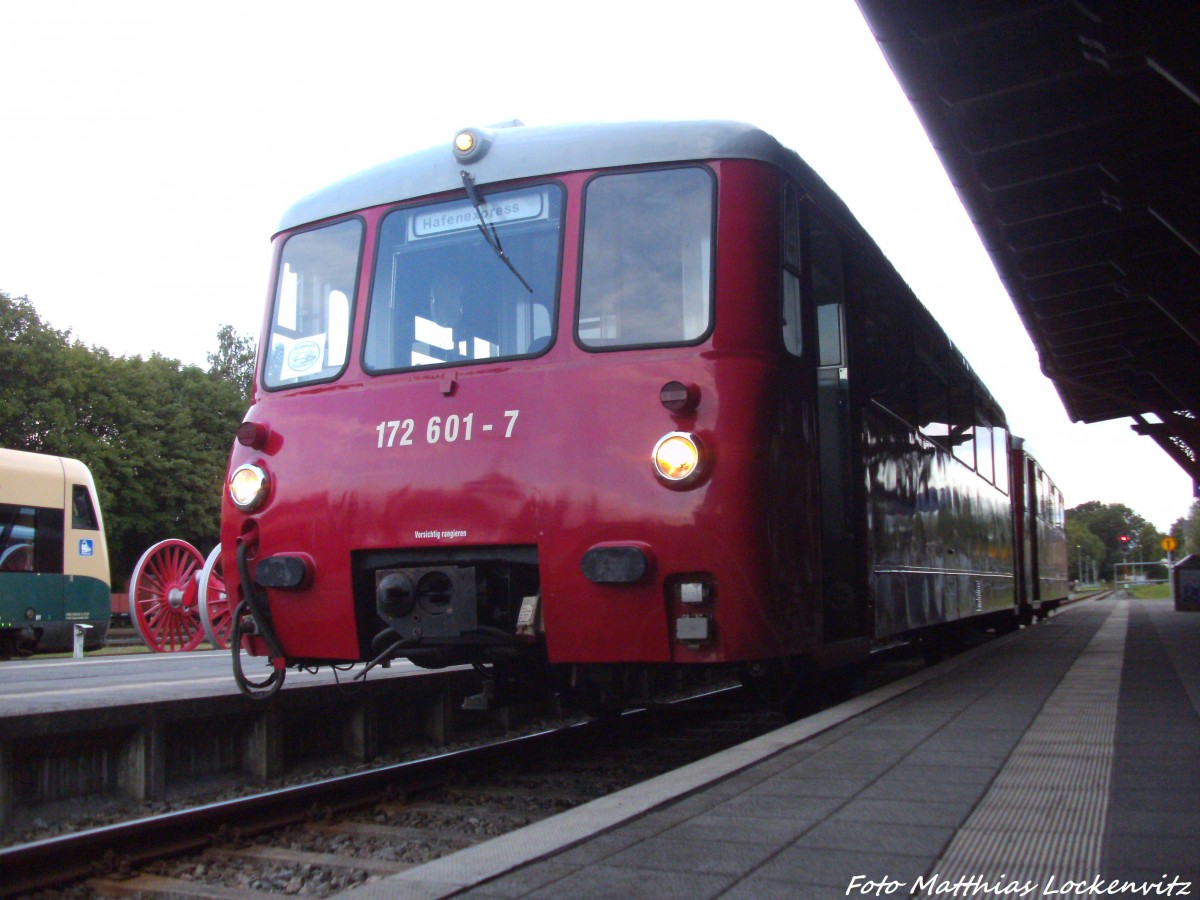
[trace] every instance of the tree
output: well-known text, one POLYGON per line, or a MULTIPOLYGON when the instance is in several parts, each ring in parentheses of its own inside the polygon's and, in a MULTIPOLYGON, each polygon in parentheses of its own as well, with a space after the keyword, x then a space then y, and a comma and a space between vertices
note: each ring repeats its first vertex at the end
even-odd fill
MULTIPOLYGON (((77 458, 89 466, 97 483, 108 541, 114 588, 121 591, 142 551, 167 536, 186 539, 205 554, 218 540, 221 497, 231 444, 246 407, 244 386, 229 379, 224 372, 204 371, 154 353, 149 359, 114 357, 102 348, 90 348, 43 323, 26 297, 14 300, 0 291, 0 371, 5 372, 5 390, 0 396, 0 446, 77 458)), ((218 346, 236 349, 242 339, 224 329, 218 333, 218 346)))
POLYGON ((1112 579, 1116 563, 1138 559, 1140 553, 1143 560, 1160 559, 1162 554, 1160 546, 1157 550, 1151 549, 1161 538, 1153 527, 1124 504, 1104 504, 1097 501, 1090 501, 1068 510, 1067 517, 1068 529, 1074 521, 1076 527, 1084 527, 1099 539, 1104 549, 1104 554, 1100 561, 1102 579, 1112 579), (1129 538, 1128 544, 1123 544, 1119 539, 1122 534, 1129 538))
POLYGON ((214 376, 237 386, 247 404, 250 400, 254 377, 256 356, 255 343, 253 337, 238 335, 231 325, 222 325, 217 332, 218 350, 206 356, 210 366, 208 372, 214 376))
POLYGON ((4 372, 4 389, 0 396, 0 447, 44 452, 47 440, 70 424, 71 418, 62 398, 66 380, 59 359, 70 348, 70 333, 56 330, 43 323, 27 297, 12 298, 0 290, 0 372, 4 372))
POLYGON ((1068 557, 1069 563, 1068 568, 1074 578, 1084 581, 1090 581, 1091 564, 1093 561, 1098 565, 1107 558, 1107 550, 1102 542, 1083 522, 1081 518, 1068 514, 1066 524, 1066 533, 1068 557), (1083 572, 1079 571, 1082 563, 1083 572))

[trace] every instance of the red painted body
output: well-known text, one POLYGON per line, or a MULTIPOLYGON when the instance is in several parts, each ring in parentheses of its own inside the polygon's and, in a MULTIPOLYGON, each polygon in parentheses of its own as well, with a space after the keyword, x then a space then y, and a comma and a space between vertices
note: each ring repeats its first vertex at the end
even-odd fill
MULTIPOLYGON (((547 652, 550 662, 718 662, 776 657, 801 652, 813 633, 812 614, 803 609, 817 598, 816 503, 781 502, 777 477, 786 468, 790 498, 816 497, 812 378, 798 380, 780 397, 781 350, 777 347, 780 173, 759 162, 723 161, 708 164, 718 181, 714 328, 701 345, 589 353, 571 340, 579 250, 579 198, 589 172, 557 178, 567 193, 558 337, 541 358, 379 375, 364 374, 355 351, 344 374, 332 383, 275 392, 259 390, 246 420, 268 425, 272 438, 262 451, 235 444, 230 470, 256 460, 271 473, 273 491, 264 508, 247 517, 225 499, 222 533, 226 572, 235 572, 233 549, 252 518, 257 527, 259 557, 306 552, 315 563, 311 585, 305 591, 268 591, 277 635, 289 660, 353 660, 362 657, 352 599, 350 554, 364 549, 423 548, 434 561, 445 546, 536 546, 547 652), (674 641, 669 582, 688 573, 709 573, 715 587, 716 639, 698 648, 674 641), (696 487, 675 490, 659 483, 651 471, 650 451, 661 434, 681 428, 698 433, 712 454, 711 473, 696 487), (597 585, 585 578, 579 562, 590 547, 608 542, 647 547, 652 569, 637 584, 597 585), (694 384, 700 399, 695 411, 677 416, 663 407, 659 388, 673 380, 694 384), (381 421, 414 420, 411 445, 379 448, 381 421), (458 416, 457 440, 447 441, 446 422, 458 416), (429 444, 429 422, 436 417, 439 441, 429 444), (808 565, 778 566, 781 559, 810 560, 808 565)), ((384 210, 363 211, 367 225, 363 271, 372 272, 375 230, 384 210)), ((370 283, 359 279, 353 345, 360 346, 370 283)))
MULTIPOLYGON (((1007 626, 1016 619, 1021 494, 1008 486, 1010 436, 1002 409, 843 205, 797 157, 759 130, 730 123, 638 123, 479 132, 475 150, 432 149, 365 172, 301 201, 286 215, 279 236, 254 401, 231 457, 230 476, 251 474, 258 493, 239 507, 225 496, 221 529, 227 590, 269 611, 277 653, 266 630, 249 643, 278 666, 406 657, 421 665, 526 661, 572 664, 744 663, 800 656, 826 666, 971 620, 1007 626), (680 432, 696 437, 702 449, 698 477, 670 484, 651 465, 658 440, 680 432), (246 555, 249 590, 238 571, 238 555, 246 555)), ((788 666, 749 666, 748 680, 788 666)), ((1064 568, 1056 555, 1043 579, 1064 568)))

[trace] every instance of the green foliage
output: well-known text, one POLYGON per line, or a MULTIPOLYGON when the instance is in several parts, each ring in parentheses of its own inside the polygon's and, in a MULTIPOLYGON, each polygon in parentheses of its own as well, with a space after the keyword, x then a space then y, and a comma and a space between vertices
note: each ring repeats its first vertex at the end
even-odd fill
POLYGON ((1102 540, 1091 531, 1081 518, 1068 513, 1066 521, 1066 535, 1068 555, 1068 568, 1072 578, 1084 582, 1089 581, 1093 561, 1102 562, 1107 556, 1107 551, 1102 540))
POLYGON ((208 354, 209 374, 237 386, 248 405, 250 399, 255 370, 256 353, 254 340, 248 336, 241 336, 229 325, 222 325, 217 332, 218 348, 216 352, 208 354))
POLYGON ((1099 561, 1101 580, 1112 580, 1116 562, 1153 561, 1162 558, 1161 540, 1163 536, 1149 523, 1124 504, 1104 504, 1097 501, 1089 501, 1067 511, 1067 529, 1069 553, 1077 553, 1076 547, 1084 544, 1090 534, 1099 541, 1099 549, 1091 542, 1083 550, 1085 560, 1090 558, 1099 561), (1129 537, 1129 543, 1119 541, 1120 534, 1129 537))
MULTIPOLYGON (((89 466, 97 483, 109 546, 114 590, 122 590, 138 558, 151 544, 168 537, 187 539, 205 556, 218 539, 221 493, 233 436, 247 406, 243 385, 227 378, 228 369, 207 372, 155 354, 148 359, 115 357, 102 348, 90 348, 43 323, 27 298, 13 299, 0 291, 0 371, 5 372, 5 389, 0 396, 0 446, 77 458, 89 466)), ((242 348, 241 341, 227 326, 217 336, 223 347, 242 348)))

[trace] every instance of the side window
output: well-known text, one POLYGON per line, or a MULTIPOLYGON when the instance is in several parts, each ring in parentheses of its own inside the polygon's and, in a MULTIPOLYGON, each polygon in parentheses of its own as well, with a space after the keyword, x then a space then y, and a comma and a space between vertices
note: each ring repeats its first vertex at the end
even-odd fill
POLYGON ((955 366, 953 375, 957 376, 950 392, 950 407, 951 441, 953 452, 956 458, 973 470, 976 466, 974 431, 974 401, 971 383, 965 379, 965 373, 955 366))
POLYGON ((980 414, 975 429, 976 467, 979 475, 989 482, 996 483, 993 471, 993 439, 994 431, 980 414))
POLYGON ((63 568, 63 510, 21 506, 10 504, 0 504, 0 573, 25 573, 62 574, 63 568))
POLYGON ((355 288, 363 226, 356 218, 294 235, 285 243, 276 280, 272 319, 264 376, 265 386, 275 388, 337 377, 346 362, 350 332, 351 300, 355 288))
POLYGON ((711 316, 714 185, 712 174, 700 167, 598 176, 588 183, 585 196, 584 233, 576 336, 583 347, 595 350, 696 342, 708 332, 711 316))
POLYGON ((796 356, 803 355, 803 323, 801 291, 801 209, 795 184, 787 183, 784 188, 782 218, 781 279, 782 288, 781 307, 781 325, 784 344, 789 353, 796 356))
POLYGON ((35 572, 36 529, 36 512, 34 508, 5 504, 0 506, 0 572, 35 572))
POLYGON ((809 258, 812 295, 817 312, 819 366, 841 366, 845 364, 843 314, 845 292, 842 250, 838 234, 815 212, 811 217, 809 240, 810 247, 809 258))
POLYGON ((72 528, 82 530, 96 530, 100 529, 90 493, 85 485, 72 485, 72 528))
POLYGON ((993 429, 994 468, 996 486, 1006 494, 1009 490, 1009 462, 1006 433, 1003 428, 998 427, 993 429))

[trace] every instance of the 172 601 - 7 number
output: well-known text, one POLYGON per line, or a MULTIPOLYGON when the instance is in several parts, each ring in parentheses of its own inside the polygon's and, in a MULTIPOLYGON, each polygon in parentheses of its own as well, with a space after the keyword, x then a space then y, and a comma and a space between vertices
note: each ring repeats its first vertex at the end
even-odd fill
MULTIPOLYGON (((458 441, 471 441, 475 434, 476 416, 473 412, 463 416, 455 414, 444 417, 432 416, 425 423, 423 431, 424 442, 428 444, 451 443, 458 441)), ((414 418, 381 421, 375 427, 378 449, 411 446, 423 436, 414 418)), ((504 410, 506 421, 502 426, 504 439, 512 437, 520 410, 504 410)), ((480 434, 490 433, 495 430, 493 423, 480 421, 478 427, 480 434)))

